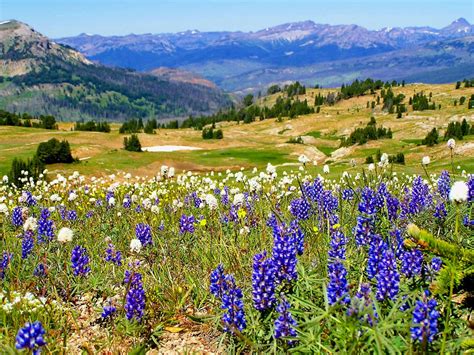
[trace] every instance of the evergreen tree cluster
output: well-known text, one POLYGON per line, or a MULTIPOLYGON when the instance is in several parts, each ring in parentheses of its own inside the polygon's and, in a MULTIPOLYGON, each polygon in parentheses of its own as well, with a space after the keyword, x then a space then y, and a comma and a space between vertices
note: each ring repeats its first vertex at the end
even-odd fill
POLYGON ((53 138, 46 142, 43 142, 38 145, 36 153, 32 159, 28 158, 26 161, 16 157, 12 162, 11 168, 9 174, 9 181, 19 187, 24 186, 23 178, 27 177, 31 177, 35 180, 37 180, 39 176, 43 171, 46 164, 63 163, 71 163, 75 161, 71 154, 70 145, 66 140, 60 141, 55 138, 53 138))
POLYGON ((454 139, 462 140, 465 135, 467 135, 474 134, 474 125, 469 125, 469 124, 465 118, 461 123, 459 122, 450 122, 444 135, 444 139, 447 140, 451 138, 456 138, 454 139))
POLYGON ((465 79, 461 82, 462 81, 457 81, 456 84, 455 88, 458 89, 460 89, 464 84, 464 88, 469 88, 474 87, 474 78, 470 79, 465 79))
POLYGON ((142 117, 138 119, 132 119, 124 122, 120 128, 119 131, 120 134, 131 133, 140 133, 144 128, 142 117))
POLYGON ((220 111, 214 115, 195 117, 191 116, 182 122, 181 128, 188 128, 192 127, 201 130, 207 125, 214 124, 218 122, 231 121, 248 123, 253 122, 258 118, 261 120, 265 119, 283 117, 295 118, 299 115, 314 113, 314 107, 310 107, 306 99, 302 101, 298 99, 286 98, 278 97, 275 104, 270 108, 266 106, 262 108, 254 104, 248 107, 244 107, 238 110, 234 107, 227 111, 220 111))
MULTIPOLYGON (((389 163, 396 164, 405 165, 405 157, 403 152, 399 152, 399 153, 393 155, 389 155, 388 158, 389 163)), ((375 161, 372 155, 367 156, 365 162, 367 164, 375 163, 377 161, 378 163, 381 159, 382 154, 380 150, 378 150, 377 149, 375 161)))
POLYGON ((209 127, 211 128, 204 128, 202 131, 202 138, 207 140, 210 139, 223 139, 223 131, 220 129, 214 129, 214 127, 209 127))
POLYGON ((422 145, 433 146, 437 144, 438 144, 439 136, 439 134, 436 128, 433 128, 422 141, 422 145))
POLYGON ((392 133, 391 128, 387 129, 381 126, 377 127, 376 121, 374 117, 371 117, 370 121, 365 128, 357 128, 352 132, 348 138, 343 138, 341 142, 341 146, 350 146, 356 144, 362 145, 366 143, 371 140, 376 140, 386 138, 392 138, 392 133))
POLYGON ((435 102, 431 102, 432 95, 427 96, 422 92, 420 93, 415 93, 414 96, 409 99, 409 105, 411 105, 413 109, 413 111, 434 110, 436 109, 436 105, 435 102))
POLYGON ((384 82, 380 80, 376 80, 369 78, 362 81, 357 79, 348 85, 344 84, 341 87, 341 95, 342 99, 348 99, 354 97, 362 96, 368 93, 372 95, 375 94, 375 91, 384 88, 388 88, 398 86, 405 86, 405 82, 403 80, 400 84, 395 80, 391 82, 384 82))
POLYGON ((74 126, 74 130, 77 131, 90 131, 108 133, 111 131, 110 125, 106 122, 98 122, 92 121, 91 121, 84 122, 76 122, 74 126))
POLYGON ((14 158, 12 162, 10 170, 8 176, 10 183, 11 183, 20 188, 25 185, 25 182, 21 180, 26 177, 29 179, 31 177, 36 181, 41 173, 44 171, 44 163, 40 161, 36 154, 32 159, 28 158, 26 161, 22 159, 18 158, 14 158))
POLYGON ((8 112, 9 111, 0 110, 0 126, 15 126, 28 127, 48 129, 52 130, 57 128, 56 120, 54 116, 48 115, 33 116, 27 113, 19 114, 8 112))
POLYGON ((267 91, 267 95, 271 95, 282 91, 281 87, 278 85, 270 85, 272 86, 268 87, 267 91))
POLYGON ((306 93, 306 87, 299 82, 297 80, 296 82, 291 84, 287 85, 284 86, 283 91, 286 92, 288 98, 289 97, 290 98, 294 96, 301 95, 305 95, 306 93))
POLYGON ((317 93, 319 94, 315 97, 315 100, 314 105, 317 107, 322 106, 320 105, 326 104, 330 106, 334 105, 335 103, 341 99, 341 95, 339 94, 336 95, 335 93, 329 93, 325 96, 321 95, 321 93, 317 93))
POLYGON ((135 152, 142 152, 141 145, 141 144, 137 135, 135 134, 133 134, 129 137, 124 137, 124 140, 123 145, 125 150, 135 152))
POLYGON ((388 111, 390 113, 394 113, 395 110, 400 119, 402 112, 406 112, 406 108, 404 104, 402 104, 403 100, 405 99, 405 95, 401 94, 395 95, 390 86, 386 90, 384 89, 381 90, 381 96, 383 100, 383 109, 388 111))
POLYGON ((153 118, 148 120, 147 121, 144 128, 144 133, 149 134, 154 134, 156 129, 158 128, 158 124, 157 120, 153 118))
POLYGON ((69 142, 65 140, 61 141, 55 138, 53 138, 45 142, 40 143, 37 149, 36 156, 41 162, 45 164, 64 163, 70 163, 74 162, 74 158, 72 156, 70 147, 69 142))

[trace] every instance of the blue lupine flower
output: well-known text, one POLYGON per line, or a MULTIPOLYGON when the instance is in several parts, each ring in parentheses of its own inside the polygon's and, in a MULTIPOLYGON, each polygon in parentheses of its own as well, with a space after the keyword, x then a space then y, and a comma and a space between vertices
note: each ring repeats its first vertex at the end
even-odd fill
POLYGON ((290 202, 290 211, 293 215, 296 218, 300 220, 306 220, 309 218, 311 210, 311 205, 303 198, 299 198, 290 202))
POLYGON ((122 255, 120 251, 116 250, 114 245, 110 243, 108 246, 108 248, 106 250, 105 260, 113 263, 119 266, 122 264, 122 255))
POLYGON ((74 210, 69 210, 68 212, 67 210, 66 216, 66 220, 72 221, 76 221, 78 217, 77 212, 74 210))
POLYGON ((127 209, 129 209, 130 208, 132 203, 131 198, 129 194, 125 194, 123 201, 123 202, 122 206, 127 209))
POLYGON ((350 302, 350 298, 348 294, 348 283, 346 278, 347 272, 344 266, 341 261, 337 260, 328 264, 328 272, 329 280, 327 288, 327 293, 329 304, 332 305, 338 302, 342 304, 347 304, 350 302))
POLYGON ((467 215, 466 214, 463 218, 463 225, 466 227, 474 227, 474 219, 469 219, 471 218, 467 215))
POLYGON ((23 195, 25 199, 25 204, 26 202, 27 206, 35 206, 37 203, 32 194, 30 191, 23 191, 22 194, 23 195))
POLYGON ((124 276, 123 284, 125 284, 125 285, 130 283, 132 285, 136 283, 141 282, 142 276, 140 273, 129 271, 131 270, 126 270, 124 276))
POLYGON ((275 302, 275 275, 276 269, 271 258, 267 258, 267 254, 265 250, 263 253, 255 255, 253 261, 253 271, 252 275, 253 299, 255 309, 262 311, 272 308, 275 302))
POLYGON ((323 219, 328 219, 331 224, 335 224, 338 223, 338 216, 336 213, 338 206, 338 197, 334 196, 331 190, 324 190, 320 199, 318 208, 322 214, 323 219))
POLYGON ((468 197, 467 202, 470 203, 474 203, 474 174, 470 174, 470 175, 467 182, 468 188, 468 197))
POLYGON ((137 239, 139 239, 143 247, 152 244, 152 238, 151 227, 148 225, 144 223, 140 223, 136 225, 135 231, 137 239))
POLYGON ((18 227, 22 226, 24 222, 23 217, 22 208, 17 206, 12 210, 12 214, 11 221, 13 225, 13 226, 18 227))
POLYGON ((113 318, 115 315, 117 310, 116 307, 115 307, 111 305, 107 305, 103 307, 103 310, 101 314, 102 319, 104 319, 104 320, 113 318))
POLYGON ((428 299, 429 292, 427 290, 423 295, 422 299, 417 301, 413 313, 413 327, 411 327, 411 335, 414 340, 424 344, 425 340, 429 343, 433 342, 438 332, 438 319, 440 315, 436 308, 438 304, 434 298, 428 299))
POLYGON ((12 253, 8 253, 7 251, 3 251, 2 257, 0 260, 0 280, 3 280, 5 276, 6 269, 8 268, 10 261, 13 255, 12 253))
POLYGON ((224 194, 221 194, 221 203, 226 206, 229 204, 229 187, 225 186, 224 189, 224 194))
POLYGON ((90 219, 94 214, 94 212, 92 211, 88 211, 85 216, 86 219, 90 219))
POLYGON ((446 200, 450 199, 449 198, 450 189, 451 181, 449 172, 447 170, 443 170, 440 175, 438 181, 437 185, 439 194, 446 200))
POLYGON ((372 239, 370 240, 370 244, 368 254, 367 273, 368 279, 373 279, 378 273, 380 268, 380 264, 383 258, 383 254, 388 249, 387 245, 379 235, 373 235, 372 239))
POLYGON ((444 220, 447 215, 446 207, 444 202, 440 202, 436 205, 435 210, 435 211, 433 215, 436 218, 440 220, 444 220))
POLYGON ((398 293, 399 289, 399 284, 400 276, 398 272, 397 267, 395 256, 391 250, 384 250, 383 254, 382 259, 379 265, 379 271, 376 277, 377 283, 377 287, 376 298, 380 301, 382 301, 388 297, 391 299, 394 299, 398 293))
POLYGON ((362 190, 361 195, 361 199, 358 206, 358 209, 360 213, 364 213, 368 215, 373 215, 377 213, 376 194, 372 189, 368 187, 364 187, 362 190))
POLYGON ((397 259, 401 259, 403 256, 404 251, 405 253, 404 241, 403 234, 401 230, 399 229, 395 229, 391 231, 390 230, 391 241, 391 245, 397 259))
POLYGON ((63 206, 59 206, 58 211, 62 220, 67 220, 67 209, 63 206))
POLYGON ((433 257, 431 261, 428 265, 425 266, 425 272, 427 275, 428 280, 432 280, 440 270, 442 265, 442 261, 441 258, 437 257, 433 257))
POLYGON ((437 257, 433 257, 431 261, 430 268, 435 272, 439 272, 441 268, 442 264, 442 262, 441 258, 437 257))
POLYGON ((296 244, 297 252, 298 255, 302 255, 304 251, 304 237, 305 237, 304 233, 301 228, 300 228, 297 220, 293 220, 290 224, 289 228, 288 228, 287 232, 290 236, 294 238, 296 244))
POLYGON ((15 347, 19 350, 24 349, 28 349, 32 351, 33 355, 41 354, 41 347, 47 344, 44 339, 45 331, 40 321, 36 321, 33 323, 29 322, 25 323, 24 327, 20 328, 17 334, 16 339, 15 347))
POLYGON ((372 216, 367 216, 359 215, 356 219, 356 225, 353 230, 355 237, 356 245, 360 247, 366 245, 371 239, 372 234, 374 229, 374 222, 372 216))
POLYGON ((33 274, 37 277, 44 277, 46 274, 45 264, 39 263, 35 268, 33 274))
POLYGON ((390 194, 386 197, 386 204, 388 213, 388 217, 390 221, 394 221, 398 218, 400 206, 400 201, 395 197, 390 194))
POLYGON ((411 198, 409 204, 409 214, 416 214, 420 212, 426 208, 431 204, 432 198, 431 194, 430 194, 428 185, 424 183, 422 178, 419 176, 414 179, 412 185, 411 198))
POLYGON ((402 256, 402 265, 401 272, 405 275, 410 278, 421 274, 423 262, 423 254, 419 249, 414 249, 409 251, 405 251, 402 256))
POLYGON ((213 270, 210 276, 210 290, 211 294, 218 298, 222 298, 222 295, 228 290, 228 286, 226 278, 229 276, 224 273, 224 269, 222 264, 220 264, 215 268, 217 269, 213 270))
POLYGON ((22 259, 26 259, 32 252, 34 247, 34 243, 33 232, 29 230, 25 232, 25 233, 22 240, 22 259))
POLYGON ((342 232, 338 230, 334 230, 331 234, 330 248, 328 252, 328 253, 330 260, 337 259, 341 260, 345 260, 345 246, 347 242, 346 238, 342 232))
POLYGON ((297 247, 295 238, 290 235, 288 235, 285 227, 278 224, 275 218, 272 223, 274 243, 272 253, 274 266, 276 267, 276 279, 278 284, 286 280, 291 282, 297 279, 297 273, 296 269, 297 259, 297 247))
POLYGON ((131 280, 126 297, 125 308, 127 320, 134 320, 141 321, 144 315, 145 305, 145 292, 143 288, 142 279, 141 274, 135 273, 131 280))
POLYGON ((193 234, 195 230, 195 225, 194 227, 195 219, 193 215, 186 216, 188 215, 183 214, 180 219, 180 233, 183 234, 188 233, 193 234))
POLYGON ((351 189, 344 189, 342 193, 342 199, 346 201, 351 201, 353 199, 354 195, 354 191, 351 189))
POLYGON ((313 181, 313 184, 305 183, 304 187, 305 195, 309 197, 313 202, 317 202, 322 194, 324 189, 322 180, 318 177, 313 181))
POLYGON ((87 251, 84 247, 79 246, 75 246, 72 251, 71 260, 74 276, 84 276, 88 274, 91 270, 89 266, 89 257, 87 251))
POLYGON ((38 221, 38 243, 41 243, 47 241, 51 241, 54 237, 54 223, 53 221, 49 219, 50 215, 49 209, 45 208, 43 209, 42 209, 40 217, 38 221))
POLYGON ((246 328, 246 322, 244 310, 244 305, 242 300, 243 296, 241 289, 235 285, 235 280, 231 275, 227 280, 229 288, 222 296, 222 304, 221 308, 226 311, 225 312, 222 318, 224 325, 224 331, 232 333, 235 333, 237 330, 241 332, 246 328))
POLYGON ((350 301, 348 283, 346 278, 347 272, 343 264, 343 260, 345 260, 345 247, 347 240, 342 232, 336 229, 332 229, 330 247, 328 254, 329 258, 328 271, 329 280, 327 288, 327 294, 330 306, 331 305, 339 302, 347 305, 350 301))
MULTIPOLYGON (((291 306, 289 302, 283 296, 281 301, 276 308, 277 312, 279 313, 279 317, 275 321, 275 330, 274 335, 277 340, 283 337, 296 337, 297 335, 296 331, 297 323, 290 311, 291 306)), ((292 347, 295 343, 295 340, 289 340, 287 344, 292 347)))

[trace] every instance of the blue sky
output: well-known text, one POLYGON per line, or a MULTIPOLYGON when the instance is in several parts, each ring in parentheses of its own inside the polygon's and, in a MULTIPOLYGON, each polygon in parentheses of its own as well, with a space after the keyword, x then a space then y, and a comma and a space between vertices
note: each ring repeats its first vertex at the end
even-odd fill
POLYGON ((0 19, 17 19, 31 25, 39 31, 51 37, 58 37, 78 34, 82 32, 107 35, 117 34, 175 32, 191 29, 198 29, 203 31, 216 30, 236 30, 251 31, 283 23, 304 20, 312 20, 318 23, 341 24, 357 24, 373 29, 398 26, 427 25, 435 27, 443 27, 459 17, 465 17, 469 22, 474 23, 474 0, 399 0, 395 1, 373 0, 361 0, 357 1, 341 0, 173 0, 0 0, 0 19))

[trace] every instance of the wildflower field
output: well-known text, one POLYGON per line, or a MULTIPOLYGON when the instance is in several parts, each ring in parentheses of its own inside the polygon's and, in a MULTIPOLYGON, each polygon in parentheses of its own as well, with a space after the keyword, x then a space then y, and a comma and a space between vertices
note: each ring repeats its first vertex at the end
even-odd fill
POLYGON ((305 159, 300 159, 301 167, 292 172, 282 172, 269 164, 264 171, 239 171, 196 175, 190 172, 177 175, 167 167, 150 180, 125 174, 100 178, 87 178, 77 173, 67 176, 45 174, 39 182, 24 176, 21 189, 5 177, 0 185, 0 347, 3 353, 142 353, 161 348, 167 333, 182 335, 198 328, 203 352, 246 353, 457 353, 474 349, 472 321, 474 263, 474 175, 457 171, 431 171, 428 160, 419 169, 419 175, 396 174, 384 156, 378 166, 330 179, 328 166, 313 175, 308 173, 305 159))

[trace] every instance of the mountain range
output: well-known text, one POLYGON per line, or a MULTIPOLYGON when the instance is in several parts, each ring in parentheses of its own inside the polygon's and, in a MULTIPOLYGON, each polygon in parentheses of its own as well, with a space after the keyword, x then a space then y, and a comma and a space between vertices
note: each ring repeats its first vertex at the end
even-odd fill
POLYGON ((474 76, 474 27, 466 19, 461 18, 440 29, 429 27, 384 28, 380 30, 371 30, 355 25, 336 25, 318 24, 311 21, 284 24, 254 32, 203 32, 193 30, 177 33, 153 34, 133 34, 121 36, 106 36, 83 34, 73 37, 61 38, 56 41, 77 49, 89 59, 109 66, 124 67, 146 72, 163 66, 182 69, 199 74, 228 91, 241 92, 259 90, 271 84, 297 80, 310 84, 318 83, 327 86, 333 86, 359 78, 370 76, 385 80, 400 80, 434 82, 448 82, 474 76))
POLYGON ((207 80, 193 74, 179 70, 162 68, 150 73, 141 73, 128 69, 106 66, 93 62, 71 47, 53 41, 21 22, 12 20, 0 22, 0 109, 21 113, 26 112, 34 115, 51 114, 62 120, 95 119, 103 119, 120 121, 131 117, 142 118, 184 117, 193 114, 208 114, 230 105, 231 101, 228 95, 207 80))

